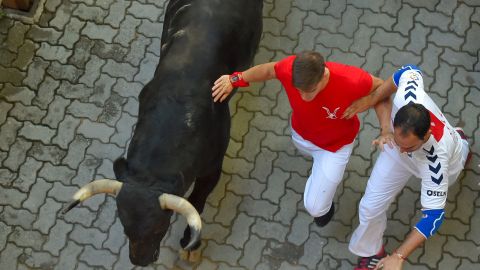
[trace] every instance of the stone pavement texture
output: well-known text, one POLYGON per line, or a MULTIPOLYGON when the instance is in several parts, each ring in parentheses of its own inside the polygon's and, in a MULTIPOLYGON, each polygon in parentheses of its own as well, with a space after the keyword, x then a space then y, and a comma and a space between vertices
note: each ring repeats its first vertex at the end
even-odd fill
MULTIPOLYGON (((131 265, 128 258, 128 244, 117 215, 114 199, 105 195, 97 196, 63 217, 58 212, 77 188, 96 178, 113 177, 112 161, 124 153, 136 122, 139 92, 152 76, 159 57, 161 31, 166 3, 162 0, 47 0, 38 23, 31 25, 5 18, 0 21, 0 269, 141 269, 131 265)), ((411 255, 405 269, 480 269, 480 226, 479 169, 475 164, 480 163, 480 63, 480 0, 380 0, 370 1, 344 0, 264 0, 264 31, 255 63, 277 60, 292 53, 307 49, 320 51, 330 60, 359 66, 384 79, 400 65, 408 63, 418 64, 424 69, 426 88, 452 124, 463 120, 475 155, 461 180, 449 192, 446 219, 438 234, 411 255)), ((362 128, 344 178, 335 197, 337 208, 333 221, 323 229, 316 228, 303 207, 302 194, 311 163, 296 151, 290 140, 289 121, 290 110, 286 96, 278 82, 273 81, 240 90, 232 100, 232 134, 221 181, 209 198, 203 217, 204 222, 202 260, 197 264, 188 264, 178 259, 179 240, 185 224, 184 219, 174 216, 170 231, 162 243, 160 259, 148 269, 351 269, 357 259, 347 250, 349 237, 358 222, 357 207, 378 151, 371 150, 370 141, 378 135, 377 121, 373 111, 362 114, 362 128)), ((390 208, 386 240, 387 250, 391 251, 404 237, 419 216, 419 181, 411 180, 390 208)))

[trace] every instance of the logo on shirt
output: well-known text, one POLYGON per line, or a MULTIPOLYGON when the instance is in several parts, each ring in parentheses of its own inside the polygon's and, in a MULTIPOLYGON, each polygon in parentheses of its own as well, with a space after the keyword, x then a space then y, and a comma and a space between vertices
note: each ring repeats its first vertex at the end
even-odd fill
POLYGON ((444 191, 439 191, 427 190, 427 195, 430 196, 441 197, 446 196, 446 192, 444 191))
POLYGON ((321 107, 326 110, 327 115, 326 118, 331 119, 337 119, 337 115, 336 114, 340 108, 341 107, 337 107, 333 112, 330 112, 329 108, 325 107, 321 107))

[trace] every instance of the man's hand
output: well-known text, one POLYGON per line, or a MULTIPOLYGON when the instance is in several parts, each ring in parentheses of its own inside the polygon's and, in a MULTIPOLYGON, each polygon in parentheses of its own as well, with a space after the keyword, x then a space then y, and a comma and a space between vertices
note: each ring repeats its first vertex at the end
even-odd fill
POLYGON ((379 269, 386 270, 402 270, 403 260, 394 255, 390 255, 380 260, 374 270, 381 270, 379 269))
POLYGON ((232 85, 230 81, 230 76, 228 75, 222 75, 221 77, 214 82, 214 86, 212 88, 212 96, 215 102, 219 101, 222 102, 227 98, 232 91, 234 87, 232 85))
POLYGON ((355 115, 368 109, 372 106, 370 96, 367 95, 355 101, 346 109, 341 117, 341 119, 350 119, 355 116, 355 115))
POLYGON ((376 146, 380 147, 381 151, 385 150, 384 149, 384 144, 386 144, 391 148, 395 147, 394 146, 394 138, 393 133, 389 132, 384 132, 386 133, 383 133, 376 139, 372 141, 372 146, 376 146))

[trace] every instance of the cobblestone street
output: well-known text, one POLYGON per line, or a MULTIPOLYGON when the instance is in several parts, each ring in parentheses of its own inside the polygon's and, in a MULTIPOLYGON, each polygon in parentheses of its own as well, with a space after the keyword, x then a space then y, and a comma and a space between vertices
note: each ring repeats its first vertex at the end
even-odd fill
MULTIPOLYGON (((179 259, 177 252, 185 224, 184 218, 174 214, 170 230, 161 245, 159 261, 148 267, 133 267, 128 258, 128 242, 119 219, 114 197, 97 195, 62 217, 60 211, 78 188, 94 179, 114 178, 113 161, 126 152, 138 114, 138 94, 152 77, 159 60, 164 13, 167 0, 46 0, 38 23, 30 24, 6 17, 0 18, 0 270, 21 269, 196 269, 200 270, 225 269, 353 269, 357 259, 348 249, 348 241, 358 222, 358 205, 379 150, 371 149, 371 141, 380 133, 374 109, 361 114, 362 126, 344 176, 334 199, 336 211, 332 222, 323 228, 317 227, 303 206, 302 194, 312 161, 302 156, 291 143, 289 122, 290 110, 287 97, 278 80, 255 84, 238 92, 230 102, 232 118, 231 141, 224 161, 222 178, 209 198, 203 215, 202 258, 198 264, 190 264, 179 259)), ((452 124, 462 121, 474 155, 459 182, 449 189, 445 220, 437 233, 409 257, 404 270, 471 270, 480 268, 480 141, 480 0, 331 0, 264 0, 263 34, 254 64, 274 61, 303 50, 317 50, 329 60, 359 66, 385 80, 399 66, 410 63, 420 66, 424 73, 425 88, 452 124)), ((420 216, 420 181, 412 178, 390 208, 385 247, 389 253, 401 242, 420 216)))

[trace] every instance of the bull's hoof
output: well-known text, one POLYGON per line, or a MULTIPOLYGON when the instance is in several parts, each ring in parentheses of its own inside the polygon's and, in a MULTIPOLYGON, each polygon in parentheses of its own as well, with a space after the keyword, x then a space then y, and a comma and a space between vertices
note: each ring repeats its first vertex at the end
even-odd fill
POLYGON ((191 263, 195 263, 200 261, 201 255, 201 249, 199 248, 196 249, 191 251, 188 251, 184 249, 180 249, 179 252, 179 256, 181 260, 187 261, 191 263))

